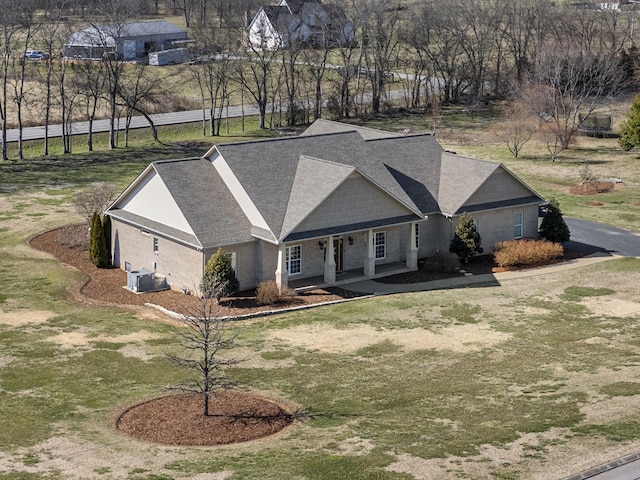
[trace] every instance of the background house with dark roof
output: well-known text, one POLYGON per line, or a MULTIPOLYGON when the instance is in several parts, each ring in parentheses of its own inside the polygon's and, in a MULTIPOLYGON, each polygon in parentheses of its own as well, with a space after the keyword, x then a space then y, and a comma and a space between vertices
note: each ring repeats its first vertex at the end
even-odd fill
POLYGON ((103 59, 105 55, 115 55, 118 59, 131 61, 145 58, 149 52, 160 51, 182 46, 187 39, 187 32, 167 21, 154 21, 150 22, 136 22, 119 25, 100 25, 90 26, 82 30, 72 33, 64 46, 64 54, 66 58, 90 59, 95 60, 103 59))
POLYGON ((315 47, 331 45, 339 45, 352 40, 354 35, 353 25, 339 8, 335 6, 325 6, 318 0, 311 1, 297 0, 282 0, 276 5, 262 7, 252 19, 248 28, 248 40, 254 47, 268 49, 287 48, 294 43, 306 44, 315 47))
POLYGON ((306 286, 338 284, 346 272, 368 278, 417 269, 419 258, 447 250, 460 214, 472 213, 487 252, 497 241, 538 235, 538 208, 545 200, 501 164, 458 156, 444 151, 431 134, 401 135, 319 119, 301 136, 216 145, 202 158, 155 162, 148 166, 105 212, 112 217, 113 265, 130 270, 147 269, 163 275, 174 289, 196 290, 208 259, 220 246, 230 256, 242 289, 252 289, 265 280, 274 279, 282 285, 306 286))

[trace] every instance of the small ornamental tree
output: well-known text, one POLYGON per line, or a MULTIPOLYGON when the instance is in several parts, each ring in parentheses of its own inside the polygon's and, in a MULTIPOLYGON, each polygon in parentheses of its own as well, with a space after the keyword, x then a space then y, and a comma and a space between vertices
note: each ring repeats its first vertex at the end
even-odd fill
POLYGON ((539 232, 540 237, 551 242, 561 244, 570 240, 570 232, 568 227, 562 216, 558 201, 551 197, 547 208, 547 212, 542 221, 539 232))
POLYGON ((108 265, 108 254, 102 223, 100 216, 97 212, 94 212, 92 216, 91 223, 89 247, 89 253, 90 261, 99 268, 106 268, 108 265))
POLYGON ((640 145, 640 95, 635 97, 635 98, 625 121, 620 126, 619 144, 623 150, 628 151, 640 145))
POLYGON ((175 332, 179 339, 182 353, 168 355, 169 359, 187 372, 188 377, 175 387, 182 391, 202 395, 203 405, 203 415, 208 417, 210 399, 218 391, 231 389, 234 385, 227 375, 227 369, 243 361, 242 359, 229 357, 228 351, 232 349, 238 332, 231 332, 229 328, 231 319, 227 317, 222 317, 218 315, 211 299, 202 297, 200 301, 200 305, 186 308, 186 312, 181 318, 182 328, 176 328, 175 332))
POLYGON ((232 266, 230 257, 225 254, 220 247, 215 254, 210 258, 206 265, 204 274, 200 286, 203 298, 215 298, 218 303, 222 297, 231 295, 238 290, 239 284, 232 266))
POLYGON ((481 241, 481 237, 476 228, 473 218, 470 214, 463 213, 460 217, 453 237, 450 244, 449 251, 455 254, 466 263, 470 257, 482 253, 481 241))

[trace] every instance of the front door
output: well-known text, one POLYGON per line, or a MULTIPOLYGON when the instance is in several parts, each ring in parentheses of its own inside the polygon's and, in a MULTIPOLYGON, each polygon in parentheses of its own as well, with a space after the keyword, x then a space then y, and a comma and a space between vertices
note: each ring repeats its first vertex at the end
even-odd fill
POLYGON ((333 241, 335 265, 336 265, 336 272, 341 272, 343 269, 343 238, 338 238, 333 241))

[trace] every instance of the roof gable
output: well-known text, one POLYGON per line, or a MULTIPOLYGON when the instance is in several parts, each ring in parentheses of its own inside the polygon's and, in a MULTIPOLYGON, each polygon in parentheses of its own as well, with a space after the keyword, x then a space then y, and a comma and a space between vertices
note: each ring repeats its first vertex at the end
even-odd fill
POLYGON ((243 242, 253 240, 249 232, 251 225, 239 205, 235 202, 230 190, 210 162, 202 158, 198 159, 158 162, 154 166, 162 177, 174 199, 181 209, 203 247, 211 247, 243 242))
POLYGON ((346 178, 309 213, 291 232, 283 232, 282 238, 290 236, 300 239, 324 235, 328 232, 348 231, 361 228, 365 225, 383 226, 400 222, 420 220, 422 216, 409 208, 355 169, 351 174, 346 178))
POLYGON ((283 235, 289 233, 328 197, 354 171, 353 167, 333 163, 305 156, 302 156, 298 162, 297 172, 294 179, 282 228, 283 235), (317 179, 322 179, 321 183, 317 179))
MULTIPOLYGON (((358 148, 364 148, 362 138, 354 132, 329 136, 292 137, 219 145, 218 150, 250 200, 260 212, 275 237, 279 238, 301 156, 327 159, 337 164, 350 165, 350 159, 357 155, 358 148)), ((316 178, 316 187, 324 182, 324 177, 316 178)))
POLYGON ((540 196, 501 164, 445 153, 443 157, 438 200, 443 213, 450 215, 454 215, 462 213, 531 202, 536 203, 543 201, 540 196))
POLYGON ((163 225, 167 225, 182 232, 193 235, 194 232, 175 199, 161 177, 153 166, 148 168, 140 178, 115 201, 109 210, 119 209, 163 225), (162 208, 157 207, 162 204, 162 208))

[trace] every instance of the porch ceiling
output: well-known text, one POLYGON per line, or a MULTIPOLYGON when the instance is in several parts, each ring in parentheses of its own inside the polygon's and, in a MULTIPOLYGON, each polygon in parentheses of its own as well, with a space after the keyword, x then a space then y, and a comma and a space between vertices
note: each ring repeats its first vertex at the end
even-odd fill
POLYGON ((421 220, 423 219, 416 215, 406 215, 404 216, 374 220, 365 222, 329 227, 301 232, 295 232, 286 236, 282 241, 287 242, 306 240, 325 237, 332 235, 339 235, 351 232, 366 230, 388 226, 400 225, 421 220))

